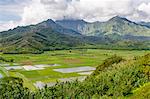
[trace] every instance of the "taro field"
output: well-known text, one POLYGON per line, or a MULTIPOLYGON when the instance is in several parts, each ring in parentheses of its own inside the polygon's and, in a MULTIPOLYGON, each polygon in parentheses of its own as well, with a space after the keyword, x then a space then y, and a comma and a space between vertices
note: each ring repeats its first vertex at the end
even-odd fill
POLYGON ((0 78, 7 76, 18 77, 22 78, 24 82, 24 86, 25 86, 33 90, 35 90, 38 88, 42 88, 46 85, 51 86, 55 85, 56 82, 59 82, 72 81, 77 79, 81 81, 83 80, 95 70, 96 66, 97 66, 102 63, 105 59, 110 57, 115 54, 119 56, 121 56, 126 59, 130 59, 135 57, 137 56, 141 56, 145 54, 150 53, 150 51, 140 50, 142 51, 134 50, 110 50, 90 49, 80 49, 76 50, 66 50, 52 51, 48 51, 42 54, 4 54, 0 53, 0 57, 2 57, 7 60, 13 60, 12 62, 8 62, 0 61, 0 78))

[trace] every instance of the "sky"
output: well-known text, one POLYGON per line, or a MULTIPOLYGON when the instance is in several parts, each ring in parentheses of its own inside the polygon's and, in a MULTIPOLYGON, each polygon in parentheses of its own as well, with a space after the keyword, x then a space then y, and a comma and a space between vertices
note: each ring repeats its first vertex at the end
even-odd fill
POLYGON ((23 26, 32 24, 36 24, 45 20, 50 19, 56 20, 67 19, 84 19, 84 20, 89 22, 98 21, 106 21, 113 17, 117 15, 123 17, 125 17, 133 21, 143 21, 150 22, 150 0, 0 0, 0 31, 11 29, 18 26, 23 26))

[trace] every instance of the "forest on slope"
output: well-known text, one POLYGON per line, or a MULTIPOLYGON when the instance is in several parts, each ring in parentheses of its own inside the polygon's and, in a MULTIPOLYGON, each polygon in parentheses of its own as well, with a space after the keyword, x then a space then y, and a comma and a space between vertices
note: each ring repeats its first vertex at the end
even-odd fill
POLYGON ((138 24, 127 19, 122 17, 116 16, 105 22, 97 22, 89 23, 82 20, 62 20, 54 21, 50 19, 47 20, 42 22, 35 25, 21 26, 19 26, 13 29, 11 29, 7 31, 0 32, 0 52, 2 52, 5 54, 19 54, 30 53, 37 54, 45 52, 43 51, 55 50, 59 50, 81 48, 85 48, 116 49, 136 49, 140 50, 145 49, 145 50, 150 49, 150 28, 144 25, 138 24))

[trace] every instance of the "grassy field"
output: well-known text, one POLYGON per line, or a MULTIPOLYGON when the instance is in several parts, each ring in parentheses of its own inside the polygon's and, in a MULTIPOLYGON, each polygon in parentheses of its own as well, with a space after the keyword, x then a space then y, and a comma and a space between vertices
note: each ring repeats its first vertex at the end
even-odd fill
POLYGON ((53 51, 49 51, 42 54, 0 54, 3 58, 10 59, 14 59, 14 63, 18 63, 20 65, 27 65, 46 64, 60 64, 60 66, 52 67, 47 67, 46 69, 42 70, 34 70, 30 71, 20 70, 12 70, 7 73, 3 73, 6 72, 7 72, 3 67, 0 68, 0 73, 1 73, 6 76, 6 74, 9 74, 9 76, 18 77, 23 78, 25 86, 26 86, 34 90, 36 88, 32 85, 37 81, 48 82, 57 82, 55 81, 59 79, 57 78, 65 78, 81 76, 77 73, 61 73, 53 71, 53 69, 62 68, 80 67, 83 66, 90 66, 95 67, 102 63, 106 58, 110 57, 115 54, 119 56, 122 56, 127 59, 133 58, 135 56, 141 56, 147 53, 150 53, 150 51, 142 51, 134 50, 130 51, 126 50, 105 50, 93 49, 89 49, 87 50, 67 50, 53 51))
POLYGON ((65 67, 72 66, 70 67, 83 66, 89 65, 92 66, 97 66, 97 64, 101 63, 103 60, 111 56, 112 55, 116 54, 117 55, 122 56, 126 58, 130 58, 134 56, 139 56, 147 53, 150 52, 150 51, 139 51, 135 50, 131 51, 123 50, 96 50, 91 49, 87 50, 71 50, 71 53, 69 50, 53 51, 49 51, 42 54, 3 54, 5 55, 0 54, 1 55, 5 58, 10 59, 14 59, 14 62, 17 63, 25 65, 28 64, 32 64, 30 65, 37 64, 56 64, 54 63, 60 64, 64 67, 65 67))

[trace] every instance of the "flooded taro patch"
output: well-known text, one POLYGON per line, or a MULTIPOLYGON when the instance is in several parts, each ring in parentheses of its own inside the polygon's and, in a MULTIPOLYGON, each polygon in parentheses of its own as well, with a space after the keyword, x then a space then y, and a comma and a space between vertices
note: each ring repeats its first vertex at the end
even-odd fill
POLYGON ((8 67, 3 67, 7 70, 14 70, 19 69, 23 69, 23 66, 8 66, 10 67, 6 66, 8 67))
POLYGON ((83 66, 85 67, 79 67, 71 68, 67 68, 55 69, 52 70, 63 73, 71 73, 76 72, 89 71, 95 70, 96 68, 88 66, 83 66))
POLYGON ((0 74, 0 78, 4 77, 2 76, 4 75, 0 74))

